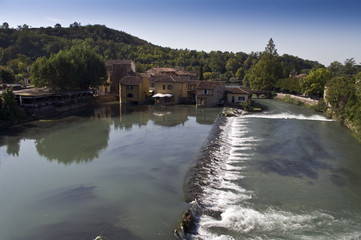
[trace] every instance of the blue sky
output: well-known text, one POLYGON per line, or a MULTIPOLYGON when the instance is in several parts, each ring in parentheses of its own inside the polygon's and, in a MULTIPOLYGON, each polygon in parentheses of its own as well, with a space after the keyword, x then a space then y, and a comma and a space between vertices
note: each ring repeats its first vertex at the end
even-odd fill
POLYGON ((92 24, 102 24, 114 29, 121 30, 160 46, 182 49, 203 50, 207 52, 214 50, 240 52, 263 51, 269 39, 273 38, 280 55, 286 53, 306 59, 318 61, 326 66, 333 61, 343 62, 348 58, 355 58, 357 63, 361 63, 361 0, 355 0, 251 0, 85 0, 0 0, 0 22, 8 22, 11 28, 26 24, 32 27, 41 27, 53 26, 57 23, 67 27, 72 23, 79 22, 83 25, 92 24))

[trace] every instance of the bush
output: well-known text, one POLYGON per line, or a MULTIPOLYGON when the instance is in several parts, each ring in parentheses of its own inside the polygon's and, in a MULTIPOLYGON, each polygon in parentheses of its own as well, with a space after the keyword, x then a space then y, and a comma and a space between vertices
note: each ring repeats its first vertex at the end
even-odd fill
POLYGON ((323 99, 320 99, 318 102, 318 104, 312 107, 315 111, 321 112, 325 113, 328 109, 328 107, 326 103, 323 99))
POLYGON ((253 105, 251 100, 249 99, 245 102, 241 103, 241 107, 244 108, 242 109, 248 112, 251 112, 253 109, 253 105))

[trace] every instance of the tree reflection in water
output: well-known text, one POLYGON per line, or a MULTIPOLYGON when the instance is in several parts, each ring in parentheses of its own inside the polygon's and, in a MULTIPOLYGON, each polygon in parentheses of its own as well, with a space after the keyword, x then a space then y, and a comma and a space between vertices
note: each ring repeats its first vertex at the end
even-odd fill
POLYGON ((174 105, 163 107, 156 106, 120 105, 116 102, 98 105, 97 107, 85 109, 70 113, 71 115, 57 119, 36 121, 12 128, 2 134, 0 138, 0 146, 6 146, 8 155, 18 156, 20 149, 22 139, 33 139, 38 153, 50 161, 56 161, 66 165, 74 163, 88 162, 99 157, 99 153, 103 150, 107 148, 111 126, 115 129, 130 129, 133 127, 139 127, 146 126, 150 121, 157 125, 173 127, 171 126, 183 125, 192 117, 196 117, 196 122, 209 125, 213 123, 219 111, 216 107, 211 115, 209 109, 196 108, 193 106, 178 106, 174 105))

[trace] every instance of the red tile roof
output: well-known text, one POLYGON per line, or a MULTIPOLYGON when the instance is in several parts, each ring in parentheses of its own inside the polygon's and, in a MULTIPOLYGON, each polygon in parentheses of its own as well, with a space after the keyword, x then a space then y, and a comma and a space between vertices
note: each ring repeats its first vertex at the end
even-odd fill
POLYGON ((240 87, 226 87, 226 91, 227 93, 240 94, 245 94, 249 95, 250 93, 250 91, 244 88, 240 87))
POLYGON ((190 82, 189 80, 183 77, 171 76, 167 75, 163 75, 159 74, 161 75, 155 75, 150 77, 150 81, 153 82, 190 82))
POLYGON ((199 81, 199 84, 197 85, 197 89, 214 89, 219 86, 224 84, 223 82, 215 81, 199 81))
POLYGON ((125 85, 139 85, 142 81, 143 80, 142 77, 136 76, 126 76, 122 78, 121 77, 120 84, 125 85))

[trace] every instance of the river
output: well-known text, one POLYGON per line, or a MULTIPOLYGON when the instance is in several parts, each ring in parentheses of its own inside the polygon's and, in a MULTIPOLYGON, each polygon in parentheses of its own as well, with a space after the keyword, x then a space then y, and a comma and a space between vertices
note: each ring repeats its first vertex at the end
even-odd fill
POLYGON ((260 102, 269 107, 265 112, 230 118, 219 119, 210 137, 202 149, 199 159, 188 175, 186 185, 188 196, 196 198, 191 209, 197 220, 197 234, 188 234, 187 239, 221 240, 246 239, 361 239, 361 146, 351 135, 349 131, 338 123, 324 118, 311 110, 276 101, 265 100, 260 102))
POLYGON ((57 120, 38 121, 15 127, 0 135, 0 234, 2 240, 36 239, 41 240, 91 240, 101 235, 106 239, 118 239, 137 240, 154 239, 165 240, 174 239, 173 230, 177 225, 184 210, 190 207, 197 215, 197 233, 186 235, 189 239, 361 239, 361 234, 361 147, 346 129, 336 122, 328 120, 310 110, 272 100, 263 100, 262 104, 269 106, 265 112, 227 118, 217 118, 220 108, 198 109, 192 106, 168 106, 164 108, 152 106, 134 106, 122 107, 115 103, 103 105, 93 109, 88 109, 57 120), (184 198, 195 201, 187 203, 184 198))
POLYGON ((26 239, 49 240, 91 240, 102 235, 106 240, 122 239, 133 240, 158 239, 165 240, 174 239, 173 230, 177 225, 184 210, 188 208, 188 204, 184 201, 183 184, 184 177, 191 163, 207 137, 220 110, 219 108, 197 109, 193 106, 169 106, 165 108, 150 106, 135 106, 121 107, 117 102, 75 112, 68 116, 55 120, 37 121, 13 128, 6 132, 1 133, 0 144, 0 240, 22 240, 26 239))

